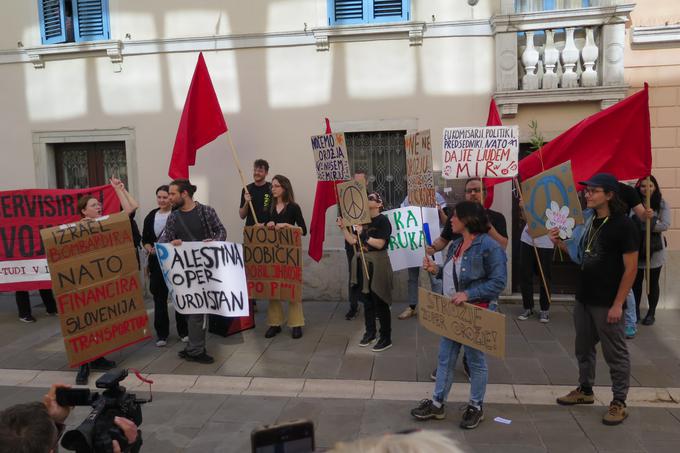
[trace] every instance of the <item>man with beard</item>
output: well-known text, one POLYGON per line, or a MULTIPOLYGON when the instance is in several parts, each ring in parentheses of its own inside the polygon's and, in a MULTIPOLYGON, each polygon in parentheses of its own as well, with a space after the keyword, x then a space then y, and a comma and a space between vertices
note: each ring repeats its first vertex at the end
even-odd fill
MULTIPOLYGON (((159 241, 160 243, 169 242, 173 245, 178 246, 184 241, 225 241, 227 236, 226 230, 212 207, 194 201, 193 196, 197 188, 187 179, 178 179, 171 182, 169 186, 169 199, 174 208, 167 220, 165 229, 159 241)), ((201 314, 189 314, 187 318, 189 340, 186 349, 179 352, 179 356, 186 360, 206 364, 214 363, 214 359, 206 353, 206 333, 207 315, 201 314)))

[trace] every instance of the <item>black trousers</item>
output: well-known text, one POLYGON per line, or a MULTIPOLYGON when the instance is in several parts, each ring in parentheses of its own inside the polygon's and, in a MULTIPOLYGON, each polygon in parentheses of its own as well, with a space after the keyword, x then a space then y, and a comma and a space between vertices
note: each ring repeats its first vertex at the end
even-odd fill
MULTIPOLYGON (((163 278, 161 269, 158 264, 154 265, 150 263, 149 268, 150 286, 149 288, 153 296, 154 302, 154 326, 158 339, 167 339, 169 335, 168 297, 168 289, 163 278)), ((175 317, 177 330, 179 337, 184 337, 188 336, 187 317, 175 311, 175 317)))
MULTIPOLYGON (((524 242, 520 242, 520 285, 524 309, 534 309, 534 303, 533 278, 537 274, 540 285, 540 295, 539 302, 542 311, 546 311, 550 308, 548 299, 548 295, 542 281, 535 253, 532 246, 524 242)), ((550 288, 551 276, 551 269, 553 249, 537 248, 538 254, 545 278, 547 284, 550 288)))
POLYGON ((358 308, 358 303, 359 297, 356 291, 353 291, 351 280, 351 262, 354 255, 354 250, 346 248, 346 253, 348 265, 348 296, 350 305, 350 309, 356 311, 358 308))
MULTIPOLYGON (((365 329, 367 333, 373 334, 377 333, 376 316, 380 324, 380 338, 383 339, 391 340, 391 311, 389 305, 372 292, 368 294, 361 293, 364 275, 363 267, 358 270, 358 284, 350 288, 351 292, 354 293, 355 301, 360 300, 364 303, 364 311, 365 329)), ((373 268, 369 264, 369 275, 373 276, 373 268)))
MULTIPOLYGON (((649 306, 648 315, 655 316, 655 312, 658 302, 660 294, 659 280, 662 266, 650 269, 650 292, 647 297, 649 306)), ((633 286, 634 297, 635 295, 637 320, 641 320, 640 311, 640 306, 643 288, 643 282, 645 275, 645 269, 638 269, 638 271, 633 286)))
MULTIPOLYGON (((28 291, 16 291, 15 296, 17 306, 20 318, 24 318, 32 315, 29 295, 28 291)), ((44 305, 48 313, 57 313, 56 301, 55 300, 52 291, 49 289, 41 289, 39 292, 44 305)))

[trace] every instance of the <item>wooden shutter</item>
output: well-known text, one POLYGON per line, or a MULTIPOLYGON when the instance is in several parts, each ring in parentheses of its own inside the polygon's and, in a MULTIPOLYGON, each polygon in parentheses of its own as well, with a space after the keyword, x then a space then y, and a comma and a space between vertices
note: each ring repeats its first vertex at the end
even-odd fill
POLYGON ((39 19, 42 43, 45 44, 51 44, 62 43, 66 41, 65 10, 65 4, 64 0, 38 0, 39 19))
POLYGON ((347 24, 364 22, 364 0, 331 0, 332 6, 332 17, 329 18, 331 24, 347 24))
POLYGON ((105 40, 110 39, 108 4, 108 0, 72 0, 74 22, 75 42, 105 40))
POLYGON ((372 17, 372 22, 381 22, 392 21, 409 20, 409 0, 373 0, 372 17))

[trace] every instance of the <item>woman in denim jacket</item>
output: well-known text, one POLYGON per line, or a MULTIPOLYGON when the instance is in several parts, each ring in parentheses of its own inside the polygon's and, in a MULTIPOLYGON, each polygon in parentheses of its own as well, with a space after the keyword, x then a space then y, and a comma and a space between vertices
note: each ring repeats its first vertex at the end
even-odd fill
MULTIPOLYGON (((488 234, 488 219, 482 206, 477 203, 465 201, 457 204, 451 217, 452 231, 463 234, 461 238, 453 242, 449 248, 445 262, 441 269, 427 256, 424 261, 424 269, 431 273, 439 273, 443 279, 443 292, 456 306, 466 302, 488 309, 489 301, 496 300, 505 286, 507 276, 505 251, 488 234)), ((466 429, 475 429, 483 419, 483 411, 482 406, 488 378, 488 370, 483 352, 442 336, 440 343, 435 387, 432 399, 425 399, 410 413, 416 418, 421 420, 445 418, 444 405, 452 386, 455 364, 462 346, 464 348, 471 373, 470 399, 459 426, 466 429)))

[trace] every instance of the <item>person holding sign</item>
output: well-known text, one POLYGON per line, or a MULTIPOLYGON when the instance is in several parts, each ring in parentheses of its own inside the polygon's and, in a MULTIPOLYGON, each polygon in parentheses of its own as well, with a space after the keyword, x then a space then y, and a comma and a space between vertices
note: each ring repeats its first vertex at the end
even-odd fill
MULTIPOLYGON (((505 252, 489 234, 489 222, 483 206, 477 202, 465 201, 456 205, 451 216, 451 228, 453 232, 461 235, 449 248, 444 264, 441 269, 428 257, 424 257, 424 269, 433 274, 439 274, 443 280, 443 294, 451 298, 451 303, 459 305, 465 302, 487 309, 491 300, 496 300, 505 287, 507 275, 506 264, 507 258, 505 252)), ((418 406, 411 411, 412 416, 420 420, 445 419, 445 403, 452 386, 455 365, 462 346, 464 350, 470 370, 470 399, 460 423, 460 428, 475 429, 483 419, 483 404, 488 376, 488 371, 484 352, 462 344, 442 336, 440 343, 435 388, 431 399, 422 400, 418 406)))
POLYGON ((610 369, 613 397, 608 410, 603 419, 604 425, 618 425, 627 417, 626 402, 630 379, 630 360, 625 339, 623 309, 637 272, 639 234, 628 215, 628 211, 619 197, 619 184, 613 175, 599 172, 583 183, 588 209, 584 212, 585 226, 576 230, 572 239, 565 241, 560 240, 558 227, 551 229, 549 234, 553 242, 570 256, 575 263, 580 264, 579 282, 573 314, 576 334, 575 343, 575 353, 579 368, 579 387, 557 400, 560 405, 594 404, 593 389, 596 367, 596 344, 601 343, 603 355, 610 369))
MULTIPOLYGON (((345 241, 345 249, 348 265, 348 296, 350 307, 344 318, 349 321, 355 319, 358 315, 359 309, 357 292, 352 291, 351 263, 355 254, 355 247, 349 243, 345 241)), ((362 169, 356 169, 353 178, 356 181, 362 182, 367 188, 368 186, 366 171, 362 169)), ((349 226, 349 234, 353 233, 353 229, 349 226)), ((336 221, 342 222, 342 218, 339 216, 336 221)))
MULTIPOLYGON (((123 182, 113 176, 110 181, 121 204, 122 210, 130 217, 131 227, 135 244, 135 250, 139 243, 135 234, 136 225, 134 222, 133 217, 138 205, 137 201, 126 191, 123 182)), ((79 199, 78 204, 78 211, 81 216, 81 222, 87 222, 101 217, 102 212, 102 208, 101 204, 97 198, 90 196, 86 196, 79 199)), ((115 367, 116 363, 103 357, 99 357, 93 361, 81 365, 76 376, 76 385, 86 385, 89 379, 90 369, 101 370, 109 370, 115 367)), ((138 236, 140 232, 136 229, 138 236)))
MULTIPOLYGON (((291 182, 288 178, 282 175, 277 175, 272 178, 271 188, 274 200, 265 216, 263 221, 267 227, 279 229, 299 226, 302 230, 302 236, 306 235, 307 230, 300 206, 294 200, 294 194, 291 182)), ((265 334, 265 338, 271 338, 281 332, 281 325, 284 320, 283 308, 280 300, 269 300, 267 312, 267 323, 269 327, 265 334)), ((288 324, 292 331, 292 338, 297 339, 302 338, 302 328, 304 324, 304 318, 302 304, 295 302, 289 302, 288 324)))
POLYGON ((391 334, 391 316, 390 307, 392 300, 391 291, 393 274, 387 251, 388 244, 392 229, 389 219, 381 213, 383 206, 382 198, 378 192, 373 192, 368 195, 368 205, 371 222, 365 225, 355 225, 356 234, 352 234, 343 224, 342 219, 338 219, 338 226, 343 232, 346 242, 353 246, 361 247, 368 271, 369 278, 366 277, 361 253, 355 253, 350 268, 350 274, 352 289, 358 298, 359 293, 363 295, 364 308, 365 332, 359 344, 360 347, 366 347, 376 342, 376 315, 380 323, 380 338, 371 351, 380 352, 392 347, 391 334))
MULTIPOLYGON (((193 196, 197 188, 187 179, 178 179, 171 182, 169 186, 169 199, 174 208, 166 222, 165 229, 157 242, 162 243, 169 242, 173 245, 178 246, 184 241, 226 241, 227 232, 214 209, 193 200, 193 196)), ((214 358, 206 353, 206 333, 207 315, 201 314, 192 314, 187 316, 188 334, 189 340, 186 348, 178 353, 179 357, 186 360, 206 364, 214 363, 214 358)))
MULTIPOLYGON (((169 333, 168 307, 168 290, 156 254, 154 245, 163 232, 168 218, 171 212, 171 205, 169 199, 169 185, 161 185, 156 191, 157 203, 159 207, 151 211, 144 220, 142 238, 143 246, 148 255, 148 265, 150 284, 149 288, 154 300, 154 325, 157 336, 156 346, 161 347, 166 346, 169 333)), ((182 342, 188 342, 188 334, 186 317, 175 310, 176 329, 182 342)))
MULTIPOLYGON (((659 280, 661 269, 665 262, 665 247, 662 232, 667 230, 671 224, 671 211, 669 205, 662 197, 656 178, 650 175, 649 182, 646 177, 637 181, 636 189, 641 199, 646 200, 650 191, 650 206, 645 208, 645 216, 651 219, 649 292, 647 296, 649 309, 645 317, 640 323, 649 327, 655 323, 655 312, 660 293, 659 280)), ((637 275, 633 287, 636 305, 636 315, 638 322, 640 318, 640 308, 642 293, 642 284, 645 277, 646 258, 645 260, 646 247, 644 237, 646 222, 639 220, 638 216, 631 212, 631 217, 639 226, 642 233, 637 275)))

